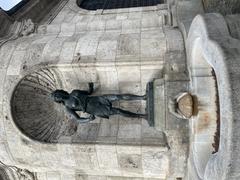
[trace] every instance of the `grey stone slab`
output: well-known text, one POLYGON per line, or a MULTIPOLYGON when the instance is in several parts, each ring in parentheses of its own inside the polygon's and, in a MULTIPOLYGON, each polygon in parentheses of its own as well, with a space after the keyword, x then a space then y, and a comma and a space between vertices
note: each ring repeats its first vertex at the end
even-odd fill
POLYGON ((117 142, 117 137, 115 136, 98 136, 96 143, 97 144, 103 144, 107 145, 110 144, 108 145, 112 144, 116 144, 117 142))
POLYGON ((117 13, 116 20, 124 20, 128 19, 128 13, 119 13, 118 15, 117 13))
POLYGON ((140 20, 136 19, 138 20, 126 20, 122 21, 122 33, 139 33, 140 31, 141 24, 140 20))
POLYGON ((71 13, 70 11, 64 19, 63 22, 67 23, 71 22, 76 15, 77 14, 73 11, 71 11, 71 13))
POLYGON ((107 31, 103 33, 101 37, 101 41, 118 41, 120 36, 120 32, 116 31, 112 30, 114 31, 107 31))
POLYGON ((25 55, 24 59, 26 62, 26 69, 30 69, 28 68, 31 67, 37 64, 41 61, 41 57, 43 50, 45 46, 45 44, 31 44, 31 45, 28 49, 25 55))
POLYGON ((142 109, 143 109, 142 106, 141 101, 122 101, 119 103, 119 107, 126 110, 138 113, 145 113, 145 109, 143 112, 142 109))
POLYGON ((4 143, 5 142, 0 142, 0 147, 1 151, 0 152, 0 156, 1 160, 5 162, 6 163, 12 164, 11 163, 12 159, 11 156, 10 158, 11 154, 8 150, 8 148, 6 142, 4 143))
POLYGON ((58 146, 58 150, 60 155, 60 160, 61 158, 62 165, 67 166, 76 166, 76 164, 74 156, 74 152, 72 148, 71 149, 71 145, 66 145, 64 146, 58 146))
POLYGON ((166 45, 165 38, 154 38, 156 39, 148 38, 144 39, 146 38, 142 39, 141 40, 141 57, 161 57, 163 56, 165 51, 166 51, 166 45))
POLYGON ((109 20, 116 20, 116 18, 117 14, 112 13, 111 15, 111 13, 107 14, 106 15, 103 11, 102 18, 102 20, 106 20, 104 21, 109 20))
POLYGON ((18 75, 20 74, 21 66, 22 65, 24 60, 24 56, 26 52, 27 51, 15 51, 12 56, 7 70, 7 75, 18 75))
POLYGON ((95 67, 85 67, 87 68, 82 67, 78 67, 74 72, 76 73, 77 79, 79 80, 79 84, 80 82, 83 83, 94 82, 98 82, 98 73, 95 67))
MULTIPOLYGON (((136 9, 132 9, 132 12, 129 13, 129 17, 128 18, 129 20, 134 19, 141 19, 142 15, 142 11, 136 11, 136 9)), ((131 9, 128 10, 131 11, 131 9)))
POLYGON ((77 43, 75 54, 78 53, 80 53, 81 56, 85 56, 96 55, 97 48, 99 41, 100 36, 101 38, 101 33, 89 33, 81 37, 80 38, 77 43))
POLYGON ((130 56, 138 57, 140 52, 140 34, 125 34, 120 36, 118 44, 117 54, 118 58, 121 58, 123 56, 130 56))
POLYGON ((5 67, 6 69, 11 59, 12 53, 14 52, 15 46, 14 44, 5 44, 7 45, 3 45, 0 50, 0 58, 1 56, 0 63, 0 67, 4 69, 5 67))
POLYGON ((108 120, 106 119, 102 119, 101 122, 99 131, 98 136, 103 137, 115 137, 117 136, 118 128, 119 124, 118 126, 118 117, 112 117, 108 120))
POLYGON ((119 139, 141 139, 141 119, 137 119, 127 118, 123 119, 122 116, 119 123, 118 138, 119 139))
POLYGON ((152 81, 157 78, 162 78, 163 75, 161 74, 163 74, 162 69, 154 69, 148 68, 150 69, 141 69, 141 78, 142 86, 148 82, 152 81))
POLYGON ((61 24, 59 23, 63 22, 64 18, 65 18, 65 14, 61 14, 63 13, 59 14, 58 15, 55 19, 54 17, 54 21, 53 19, 52 24, 61 24))
POLYGON ((61 177, 59 172, 47 172, 47 180, 61 180, 61 177))
POLYGON ((78 14, 76 14, 71 21, 71 23, 77 23, 81 22, 82 18, 82 16, 78 14))
POLYGON ((106 22, 106 31, 111 30, 117 30, 121 32, 122 28, 122 21, 120 20, 109 20, 107 21, 106 22))
POLYGON ((162 24, 161 25, 161 21, 160 17, 156 16, 157 17, 146 18, 142 18, 141 23, 141 27, 144 28, 156 27, 160 27, 162 24))
POLYGON ((109 168, 110 169, 114 169, 119 167, 118 161, 117 158, 117 153, 116 148, 113 144, 113 146, 103 145, 95 145, 96 147, 97 154, 99 165, 101 168, 105 169, 109 168))
POLYGON ((98 76, 100 81, 101 87, 102 90, 107 91, 112 91, 117 90, 119 89, 118 82, 118 74, 116 70, 108 71, 97 70, 98 72, 98 76))
POLYGON ((82 22, 86 22, 87 23, 91 22, 94 18, 94 15, 83 15, 81 21, 82 22))
POLYGON ((107 180, 143 180, 143 178, 133 177, 122 177, 118 176, 120 177, 109 176, 108 175, 107 180))
POLYGON ((96 141, 99 129, 99 124, 97 123, 89 123, 87 124, 80 124, 78 125, 77 136, 78 141, 82 141, 83 140, 85 142, 94 142, 96 141))
POLYGON ((107 180, 107 177, 105 176, 90 176, 89 175, 88 180, 107 180))
POLYGON ((135 82, 119 82, 119 91, 121 94, 128 93, 133 94, 142 95, 141 92, 141 84, 139 82, 133 83, 135 82))
POLYGON ((47 27, 46 32, 48 34, 59 34, 61 30, 61 26, 58 24, 49 24, 51 25, 47 25, 46 29, 47 27))
POLYGON ((72 180, 76 180, 75 174, 61 174, 61 179, 72 180))
POLYGON ((72 36, 75 32, 76 28, 75 24, 74 24, 65 23, 61 24, 61 31, 59 35, 59 37, 64 36, 72 36))
POLYGON ((88 30, 91 31, 104 31, 106 26, 106 22, 104 21, 100 21, 102 20, 96 21, 97 20, 93 21, 92 21, 88 23, 88 30))
POLYGON ((121 82, 140 82, 140 68, 139 66, 125 67, 117 66, 118 77, 118 81, 121 82))
POLYGON ((183 51, 184 49, 184 43, 182 35, 180 31, 175 29, 166 29, 165 31, 167 42, 167 49, 170 51, 183 51))
POLYGON ((144 175, 149 177, 156 178, 161 178, 165 179, 167 177, 167 173, 169 170, 169 158, 165 148, 157 147, 144 147, 143 145, 142 150, 142 155, 143 171, 144 175))
POLYGON ((91 163, 90 155, 90 151, 92 154, 96 153, 94 147, 95 146, 82 145, 80 146, 76 146, 73 148, 76 165, 79 167, 77 168, 86 169, 92 168, 94 167, 92 161, 91 163))
POLYGON ((47 176, 46 172, 38 172, 36 176, 37 178, 43 180, 47 180, 47 176))
POLYGON ((113 41, 100 41, 98 45, 97 52, 97 59, 100 60, 108 60, 115 61, 116 54, 117 44, 117 40, 113 41))
POLYGON ((73 60, 73 58, 76 46, 76 42, 65 42, 63 45, 61 50, 59 63, 71 63, 73 60))
POLYGON ((43 61, 58 61, 62 46, 66 38, 64 37, 59 37, 61 38, 57 38, 47 43, 45 47, 44 48, 42 55, 43 61))
MULTIPOLYGON (((22 51, 28 49, 30 45, 30 42, 28 38, 20 38, 22 39, 18 41, 16 48, 16 50, 22 51)), ((36 36, 35 38, 33 37, 32 36, 31 41, 36 39, 36 36)))
POLYGON ((36 44, 49 43, 47 42, 51 41, 57 37, 57 34, 53 34, 55 35, 51 35, 41 36, 37 39, 32 42, 32 44, 36 44))
MULTIPOLYGON (((158 13, 157 15, 156 11, 146 11, 142 13, 142 19, 149 18, 149 19, 153 18, 157 18, 158 17, 158 13)), ((152 8, 154 7, 149 7, 152 8)))
POLYGON ((80 20, 77 24, 76 22, 76 33, 85 32, 86 32, 88 27, 86 22, 82 22, 80 20))
POLYGON ((141 155, 135 154, 128 154, 120 153, 122 154, 118 154, 118 159, 120 168, 121 168, 123 173, 127 175, 132 175, 136 174, 137 175, 142 174, 142 162, 141 155))
POLYGON ((180 51, 172 51, 174 52, 169 52, 165 54, 165 69, 167 74, 173 73, 186 72, 187 69, 186 64, 186 58, 184 53, 180 51))
POLYGON ((150 28, 142 28, 141 31, 141 37, 142 39, 155 38, 165 38, 165 35, 162 28, 159 27, 155 28, 157 27, 154 27, 150 28))

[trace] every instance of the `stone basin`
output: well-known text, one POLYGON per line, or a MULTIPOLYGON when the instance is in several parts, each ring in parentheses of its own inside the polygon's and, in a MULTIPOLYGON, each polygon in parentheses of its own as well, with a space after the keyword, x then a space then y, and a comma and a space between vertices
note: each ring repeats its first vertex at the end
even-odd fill
POLYGON ((187 41, 188 65, 191 81, 190 86, 191 92, 197 99, 198 113, 190 120, 190 144, 189 165, 188 170, 190 179, 194 179, 215 180, 224 179, 228 180, 233 179, 239 179, 239 127, 239 100, 238 96, 239 84, 239 58, 239 40, 233 39, 230 34, 225 20, 220 14, 207 14, 203 16, 199 15, 195 17, 190 28, 187 41), (233 51, 232 47, 237 48, 233 51))

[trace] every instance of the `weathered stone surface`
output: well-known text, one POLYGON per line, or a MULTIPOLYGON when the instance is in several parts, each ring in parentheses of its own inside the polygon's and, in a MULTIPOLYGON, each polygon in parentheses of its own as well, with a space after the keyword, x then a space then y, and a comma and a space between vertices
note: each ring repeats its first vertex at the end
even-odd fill
MULTIPOLYGON (((236 90, 239 89, 239 84, 236 80, 239 73, 235 70, 238 65, 239 48, 239 42, 232 39, 227 28, 226 22, 222 16, 218 14, 210 14, 202 16, 197 16, 192 23, 188 39, 188 45, 187 49, 188 53, 189 65, 192 69, 197 69, 199 66, 206 67, 206 61, 209 67, 212 67, 216 75, 219 101, 219 109, 214 111, 220 114, 218 114, 213 117, 205 117, 204 119, 207 125, 203 130, 207 131, 204 136, 197 138, 193 138, 190 143, 191 147, 199 151, 191 155, 189 163, 191 163, 198 170, 196 171, 189 172, 190 177, 200 176, 203 179, 239 179, 239 174, 238 157, 239 145, 238 141, 239 137, 239 130, 238 132, 239 123, 238 119, 239 115, 239 111, 233 110, 238 108, 239 100, 236 90), (211 154, 212 147, 211 146, 209 141, 214 141, 210 139, 214 133, 211 128, 215 121, 215 127, 216 125, 216 118, 220 118, 221 125, 220 132, 220 139, 218 152, 214 154, 211 154), (200 148, 200 142, 204 142, 207 147, 200 148), (205 158, 208 153, 207 159, 200 159, 201 153, 205 158), (231 51, 233 45, 236 49, 236 51, 231 51), (201 29, 195 28, 197 27, 201 27, 201 29), (228 135, 230 131, 232 135, 228 135), (206 143, 209 142, 208 147, 206 143)), ((213 89, 217 87, 215 83, 215 87, 210 86, 210 89, 203 94, 209 93, 213 98, 215 95, 213 89)), ((209 73, 207 73, 205 78, 209 83, 209 73)), ((196 84, 200 82, 196 76, 196 84)), ((214 110, 214 105, 211 109, 206 109, 210 111, 214 110)), ((200 132, 197 133, 193 133, 196 137, 200 132)), ((206 98, 206 102, 208 103, 209 98, 206 98)))
MULTIPOLYGON (((13 165, 17 163, 39 173, 39 180, 60 179, 67 179, 106 180, 110 179, 142 180, 147 179, 155 180, 165 179, 169 176, 170 161, 181 162, 171 159, 167 143, 167 139, 164 133, 148 126, 145 119, 129 119, 116 116, 108 120, 99 118, 89 124, 81 125, 65 117, 62 106, 50 104, 47 94, 57 87, 70 91, 74 89, 85 89, 88 82, 94 82, 96 86, 95 94, 120 93, 144 94, 147 82, 163 77, 164 62, 166 51, 171 51, 171 47, 182 51, 181 43, 168 45, 167 40, 171 35, 170 31, 166 37, 168 29, 163 27, 163 13, 161 8, 153 7, 147 7, 89 12, 78 8, 75 1, 71 0, 66 4, 52 11, 60 12, 57 14, 53 13, 49 14, 46 22, 39 26, 36 33, 24 38, 4 44, 0 50, 1 62, 6 86, 3 92, 3 100, 0 104, 2 109, 1 121, 7 134, 2 140, 6 146, 0 148, 3 152, 2 159, 13 157, 9 163, 13 165), (9 106, 12 95, 14 93, 13 104, 13 114, 9 106), (47 68, 42 73, 41 67, 47 68), (19 82, 19 86, 15 86, 19 82)), ((136 112, 145 112, 145 102, 121 102, 113 105, 136 112)), ((181 73, 185 67, 182 65, 173 69, 181 73)), ((184 57, 173 56, 178 59, 184 62, 184 57)), ((176 35, 178 41, 181 42, 181 37, 176 35)), ((178 30, 173 31, 179 35, 178 30)), ((179 163, 184 168, 184 163, 179 163)))
POLYGON ((192 96, 189 94, 187 93, 183 95, 184 96, 179 97, 177 101, 179 110, 186 118, 190 118, 193 114, 194 104, 192 96))

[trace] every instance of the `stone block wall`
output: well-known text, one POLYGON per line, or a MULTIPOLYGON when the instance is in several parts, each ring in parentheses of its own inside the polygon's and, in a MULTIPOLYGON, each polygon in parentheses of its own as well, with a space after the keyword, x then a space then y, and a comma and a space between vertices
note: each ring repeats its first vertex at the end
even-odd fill
MULTIPOLYGON (((184 155, 180 161, 176 159, 167 145, 168 141, 163 133, 149 127, 144 119, 128 119, 116 116, 109 120, 99 119, 88 124, 82 125, 69 120, 63 116, 63 108, 54 104, 47 99, 47 93, 56 88, 62 88, 70 91, 74 89, 86 89, 88 81, 94 82, 98 88, 95 94, 116 93, 124 93, 145 94, 146 83, 156 78, 162 78, 165 71, 164 61, 170 61, 168 53, 175 55, 184 50, 180 32, 164 25, 164 11, 158 6, 142 8, 135 8, 89 12, 83 11, 76 6, 75 1, 69 1, 51 23, 39 26, 36 33, 10 41, 2 46, 0 50, 0 67, 2 74, 2 85, 0 90, 2 94, 0 114, 3 126, 0 126, 1 144, 0 158, 9 164, 13 164, 36 171, 41 179, 58 179, 68 177, 79 179, 89 179, 97 177, 108 179, 155 179, 166 179, 170 177, 183 177, 185 172, 181 171, 184 167, 184 155), (177 164, 181 166, 181 170, 176 169, 169 171, 171 164, 177 164), (177 37, 177 41, 172 41, 172 36, 177 37), (62 173, 61 172, 69 172, 69 175, 62 173), (12 111, 9 107, 12 103, 12 111), (48 107, 43 106, 47 103, 48 107), (31 99, 35 99, 34 103, 31 99)), ((135 111, 144 112, 145 102, 135 102, 129 103, 119 102, 116 106, 135 111)), ((182 66, 173 69, 180 72, 182 66)), ((184 59, 182 55, 176 59, 184 59)))

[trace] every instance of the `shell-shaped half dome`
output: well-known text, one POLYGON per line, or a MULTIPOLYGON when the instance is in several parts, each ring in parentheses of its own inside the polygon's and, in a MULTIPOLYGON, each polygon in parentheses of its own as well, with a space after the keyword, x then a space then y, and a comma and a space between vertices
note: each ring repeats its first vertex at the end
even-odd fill
POLYGON ((47 69, 43 69, 32 73, 26 76, 20 81, 16 87, 12 97, 11 104, 11 110, 14 122, 18 128, 22 131, 22 133, 35 140, 46 142, 53 142, 57 140, 60 131, 61 123, 61 117, 63 116, 63 112, 61 112, 61 108, 55 103, 50 99, 50 93, 59 87, 59 82, 57 77, 57 73, 52 70, 47 69))

